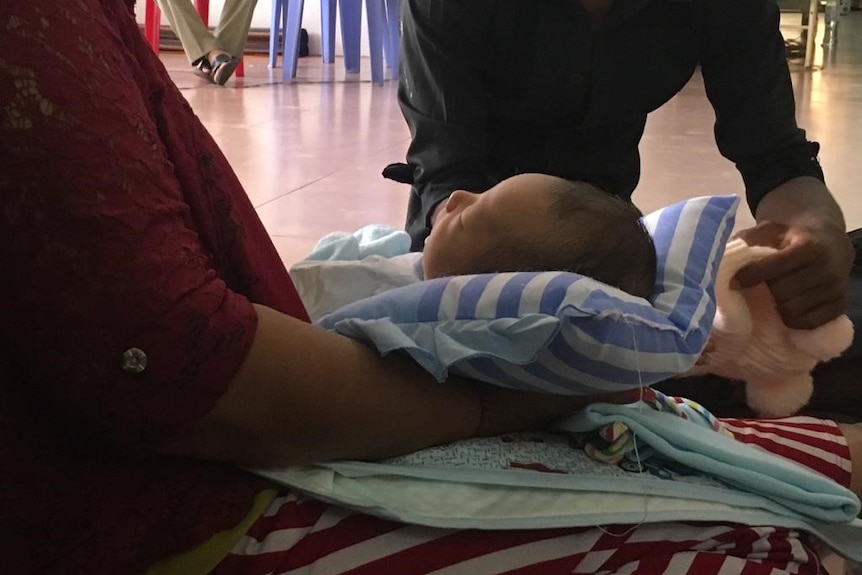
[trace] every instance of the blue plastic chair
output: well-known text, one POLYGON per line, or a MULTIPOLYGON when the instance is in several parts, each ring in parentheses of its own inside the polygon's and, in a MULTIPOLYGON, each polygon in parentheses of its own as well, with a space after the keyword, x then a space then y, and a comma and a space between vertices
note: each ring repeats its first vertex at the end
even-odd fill
MULTIPOLYGON (((358 74, 360 66, 362 11, 362 0, 321 0, 321 21, 323 61, 329 63, 334 62, 336 5, 338 5, 341 21, 342 39, 346 71, 358 74)), ((393 76, 397 75, 397 52, 398 40, 392 41, 392 33, 400 33, 395 26, 397 22, 398 0, 364 0, 368 17, 368 32, 373 84, 383 85, 383 52, 386 52, 387 62, 393 71, 393 76)), ((269 67, 276 68, 277 62, 279 32, 283 31, 282 53, 283 57, 283 82, 288 83, 295 77, 304 0, 273 0, 273 6, 270 35, 269 67)))
POLYGON ((400 0, 385 0, 386 33, 384 49, 387 65, 391 72, 391 78, 396 79, 399 73, 400 49, 401 28, 400 17, 400 0))
MULTIPOLYGON (((335 17, 337 1, 341 4, 342 43, 345 54, 345 66, 347 71, 357 73, 359 68, 361 45, 361 0, 353 1, 349 0, 323 0, 321 13, 322 27, 322 49, 324 62, 333 63, 335 48, 335 17)), ((400 0, 383 0, 384 19, 383 50, 387 67, 391 70, 391 78, 397 78, 398 74, 400 42, 400 0)), ((368 0, 366 0, 366 11, 368 11, 368 0)), ((379 22, 379 16, 375 16, 379 22)))

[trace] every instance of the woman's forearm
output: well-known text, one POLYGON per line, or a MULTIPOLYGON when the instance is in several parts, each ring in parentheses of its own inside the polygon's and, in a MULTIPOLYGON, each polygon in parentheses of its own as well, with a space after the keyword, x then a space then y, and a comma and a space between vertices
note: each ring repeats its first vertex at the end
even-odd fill
POLYGON ((259 318, 257 333, 247 358, 233 380, 231 387, 191 433, 171 448, 172 452, 251 465, 296 465, 331 459, 384 457, 471 435, 481 424, 480 398, 472 387, 439 384, 417 366, 400 357, 381 358, 377 352, 355 341, 320 329, 262 306, 256 306, 259 318))
POLYGON ((259 325, 252 348, 229 389, 188 435, 170 447, 168 452, 255 466, 287 466, 336 459, 372 459, 392 456, 475 435, 489 435, 520 429, 534 428, 587 402, 585 398, 549 396, 500 389, 453 379, 441 384, 409 359, 394 354, 384 358, 366 345, 284 315, 263 306, 257 306, 259 325))

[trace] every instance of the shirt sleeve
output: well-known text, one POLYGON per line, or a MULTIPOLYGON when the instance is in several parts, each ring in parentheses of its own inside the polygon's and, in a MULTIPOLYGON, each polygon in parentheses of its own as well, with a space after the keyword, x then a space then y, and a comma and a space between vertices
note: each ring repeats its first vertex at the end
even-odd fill
POLYGON ((768 0, 734 0, 726 1, 706 0, 704 4, 705 40, 701 60, 706 92, 716 112, 715 135, 720 153, 735 163, 742 176, 750 209, 754 211, 762 197, 777 186, 795 177, 810 176, 823 180, 824 176, 818 161, 819 143, 806 140, 806 134, 796 124, 794 95, 786 59, 784 42, 779 30, 779 12, 775 3, 768 0))
MULTIPOLYGON (((0 256, 5 271, 0 298, 3 386, 15 381, 15 392, 26 394, 42 407, 36 416, 64 421, 71 434, 83 433, 111 443, 137 448, 154 448, 179 436, 212 407, 229 385, 251 346, 258 321, 250 300, 230 287, 215 262, 221 249, 202 244, 200 213, 191 210, 165 138, 169 120, 190 149, 209 150, 211 141, 144 42, 131 16, 120 30, 101 13, 77 13, 87 8, 63 4, 43 15, 40 6, 19 2, 0 10, 3 22, 10 23, 0 69, 0 256), (75 24, 77 18, 93 18, 92 33, 82 37, 75 24)), ((232 179, 216 177, 228 168, 222 156, 204 154, 213 164, 190 166, 210 188, 210 202, 227 205, 232 179)))
POLYGON ((402 65, 399 88, 400 106, 411 132, 412 140, 406 157, 412 170, 414 183, 408 209, 407 229, 413 239, 413 249, 420 249, 430 229, 429 218, 435 206, 457 189, 484 191, 494 184, 487 161, 487 112, 484 93, 489 61, 486 23, 489 16, 483 2, 472 0, 404 0, 403 7, 402 65))

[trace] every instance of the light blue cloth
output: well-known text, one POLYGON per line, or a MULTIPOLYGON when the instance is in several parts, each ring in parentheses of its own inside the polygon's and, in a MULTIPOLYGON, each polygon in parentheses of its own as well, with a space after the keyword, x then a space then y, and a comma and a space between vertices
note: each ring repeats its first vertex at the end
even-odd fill
POLYGON ((385 226, 375 225, 363 228, 352 234, 341 232, 329 234, 320 240, 308 257, 290 268, 291 278, 313 322, 317 323, 323 316, 350 304, 397 288, 418 283, 423 280, 422 253, 409 252, 410 240, 406 232, 385 226))
POLYGON ((407 232, 382 225, 370 225, 362 228, 353 233, 341 232, 333 232, 320 239, 311 253, 305 259, 313 261, 344 261, 359 260, 372 255, 391 257, 404 254, 409 252, 411 240, 407 232))
POLYGON ((667 458, 719 479, 729 485, 767 498, 801 515, 823 521, 836 522, 850 521, 860 513, 860 502, 854 493, 830 479, 773 454, 760 450, 673 414, 657 411, 645 405, 641 406, 594 404, 559 422, 555 428, 571 432, 588 432, 615 422, 625 423, 642 441, 667 458))

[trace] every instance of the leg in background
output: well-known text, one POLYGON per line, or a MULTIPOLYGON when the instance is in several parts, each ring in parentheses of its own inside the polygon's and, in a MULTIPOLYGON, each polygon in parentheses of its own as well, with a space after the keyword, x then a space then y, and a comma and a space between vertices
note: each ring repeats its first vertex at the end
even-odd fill
POLYGON ((217 26, 215 30, 215 36, 218 40, 221 48, 234 57, 241 58, 246 44, 253 15, 257 0, 226 0, 217 26))
POLYGON ((191 0, 157 0, 160 9, 165 14, 172 29, 179 39, 190 63, 193 64, 212 51, 221 48, 217 39, 209 32, 208 28, 204 25, 195 9, 191 0))

